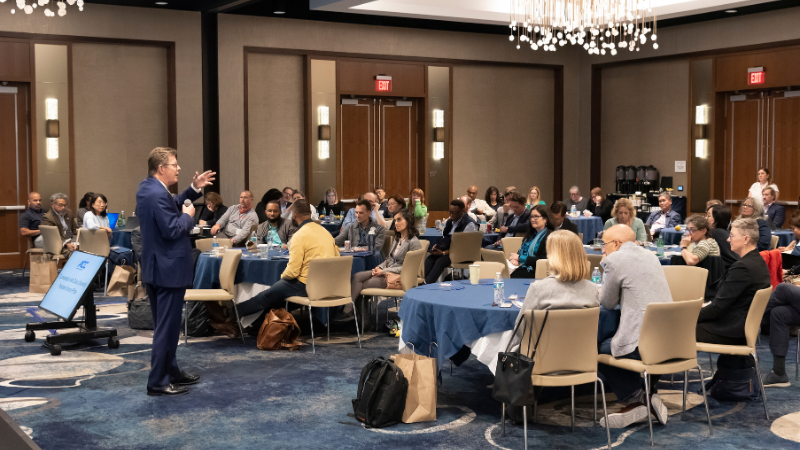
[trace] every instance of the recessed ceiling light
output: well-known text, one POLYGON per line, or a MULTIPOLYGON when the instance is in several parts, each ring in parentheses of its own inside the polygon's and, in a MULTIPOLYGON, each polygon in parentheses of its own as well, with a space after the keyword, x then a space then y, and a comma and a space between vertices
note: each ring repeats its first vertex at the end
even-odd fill
POLYGON ((738 11, 736 10, 730 9, 732 10, 727 10, 724 12, 731 14, 735 13, 738 11))
POLYGON ((156 5, 166 5, 169 3, 165 2, 155 2, 156 5))
POLYGON ((281 10, 278 10, 274 11, 274 14, 285 14, 285 11, 281 10))

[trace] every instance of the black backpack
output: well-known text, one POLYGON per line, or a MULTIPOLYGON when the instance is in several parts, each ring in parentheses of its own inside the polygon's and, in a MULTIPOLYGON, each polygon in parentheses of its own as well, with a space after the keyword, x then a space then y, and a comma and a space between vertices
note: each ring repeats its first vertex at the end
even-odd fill
POLYGON ((387 360, 382 357, 378 357, 369 362, 362 370, 358 385, 357 398, 352 400, 355 418, 360 422, 365 424, 366 428, 378 428, 387 427, 400 422, 405 408, 408 383, 400 369, 396 366, 392 360, 387 360))

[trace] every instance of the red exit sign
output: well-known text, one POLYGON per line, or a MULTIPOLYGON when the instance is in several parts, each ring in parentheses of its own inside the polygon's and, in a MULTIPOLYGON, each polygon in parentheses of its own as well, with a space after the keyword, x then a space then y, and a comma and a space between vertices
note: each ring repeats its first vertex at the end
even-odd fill
POLYGON ((753 68, 748 69, 748 85, 757 85, 765 83, 765 72, 763 67, 759 67, 753 68))
POLYGON ((375 90, 378 92, 392 92, 392 77, 390 76, 379 75, 375 77, 375 90))

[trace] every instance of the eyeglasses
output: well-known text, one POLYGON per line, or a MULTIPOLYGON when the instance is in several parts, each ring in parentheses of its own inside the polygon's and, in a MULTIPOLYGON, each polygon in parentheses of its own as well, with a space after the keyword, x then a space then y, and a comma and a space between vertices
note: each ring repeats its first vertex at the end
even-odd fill
POLYGON ((175 166, 177 169, 178 165, 179 164, 175 163, 173 164, 162 164, 162 166, 175 166))
POLYGON ((606 245, 609 244, 615 243, 621 246, 622 242, 618 240, 611 240, 613 241, 606 242, 602 242, 601 245, 602 248, 605 248, 606 245))
POLYGON ((537 220, 542 218, 542 216, 538 215, 532 215, 529 217, 533 220, 537 220))
POLYGON ((751 204, 742 204, 742 208, 753 208, 753 205, 751 204))

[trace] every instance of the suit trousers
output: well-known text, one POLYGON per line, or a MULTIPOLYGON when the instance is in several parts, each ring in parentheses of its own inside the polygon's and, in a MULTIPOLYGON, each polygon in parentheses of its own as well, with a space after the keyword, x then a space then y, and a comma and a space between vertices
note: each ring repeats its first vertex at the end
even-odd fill
POLYGON ((254 330, 259 330, 265 319, 267 313, 273 309, 280 309, 286 307, 286 299, 293 296, 306 297, 307 293, 305 284, 296 279, 281 279, 268 289, 241 303, 236 306, 241 318, 261 311, 262 312, 259 316, 250 326, 254 330))
POLYGON ((148 387, 155 388, 162 388, 173 382, 178 380, 181 376, 176 357, 177 346, 179 341, 183 308, 184 304, 185 288, 169 288, 145 284, 145 288, 150 301, 154 327, 152 352, 151 357, 151 368, 148 380, 148 387))
MULTIPOLYGON (((707 331, 702 327, 702 323, 698 323, 696 327, 696 341, 698 342, 725 345, 747 345, 747 341, 745 337, 731 337, 718 335, 707 331)), ((755 361, 753 356, 721 355, 718 358, 716 366, 729 369, 743 369, 755 367, 755 361)))
POLYGON ((793 326, 800 326, 800 286, 797 286, 785 283, 781 283, 774 290, 767 305, 765 313, 762 320, 762 331, 769 330, 770 336, 769 341, 770 349, 773 355, 785 357, 788 352, 790 337, 790 331, 793 326))
POLYGON ((436 283, 439 277, 441 276, 445 269, 451 265, 451 261, 448 255, 435 255, 429 254, 425 262, 425 275, 426 273, 425 282, 428 284, 436 283))

